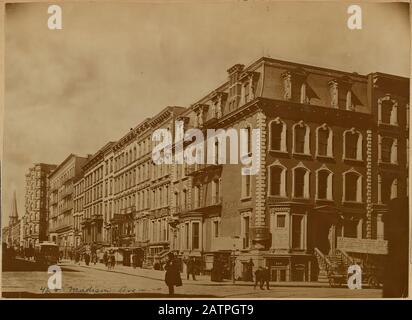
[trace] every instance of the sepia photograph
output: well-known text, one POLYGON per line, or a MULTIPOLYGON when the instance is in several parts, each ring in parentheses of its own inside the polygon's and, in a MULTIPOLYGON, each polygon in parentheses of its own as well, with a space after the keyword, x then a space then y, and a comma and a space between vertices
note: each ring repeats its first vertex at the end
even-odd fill
MULTIPOLYGON (((7 299, 211 299, 227 300, 234 299, 406 299, 410 297, 410 215, 409 210, 410 2, 338 1, 98 1, 4 2, 4 86, 1 163, 1 298, 7 299)), ((176 314, 176 309, 167 310, 167 304, 158 314, 176 314)), ((179 310, 188 317, 199 310, 179 310)), ((240 313, 251 314, 246 306, 240 313)))

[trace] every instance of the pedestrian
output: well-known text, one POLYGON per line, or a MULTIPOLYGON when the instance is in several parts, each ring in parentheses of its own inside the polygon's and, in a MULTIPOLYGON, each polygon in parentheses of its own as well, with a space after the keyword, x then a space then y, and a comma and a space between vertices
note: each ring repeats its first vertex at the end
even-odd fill
POLYGON ((261 279, 261 284, 260 286, 262 290, 265 288, 263 288, 266 284, 266 289, 268 290, 270 289, 269 285, 270 277, 270 271, 268 267, 267 266, 263 268, 261 279))
POLYGON ((195 261, 193 257, 191 259, 190 257, 186 263, 187 267, 187 280, 189 280, 190 275, 192 275, 192 279, 195 280, 196 280, 195 276, 196 268, 195 261))
POLYGON ((247 266, 247 281, 252 281, 253 283, 253 270, 254 264, 252 258, 249 261, 249 262, 247 266))
POLYGON ((77 250, 75 253, 75 258, 74 256, 75 260, 75 264, 80 264, 80 254, 77 250))
POLYGON ((260 266, 255 272, 255 281, 254 288, 255 290, 258 285, 260 286, 262 274, 262 269, 260 266))
POLYGON ((105 251, 103 255, 103 262, 106 267, 107 267, 108 263, 107 264, 108 258, 107 251, 105 251))
POLYGON ((165 278, 165 282, 168 287, 169 291, 169 295, 174 295, 174 286, 182 286, 182 282, 180 274, 179 265, 172 252, 169 252, 168 257, 168 259, 165 265, 165 271, 166 269, 165 278))
POLYGON ((88 267, 90 262, 90 257, 89 253, 85 253, 84 259, 85 261, 85 263, 88 267))
POLYGON ((98 257, 96 251, 94 254, 93 252, 92 259, 93 263, 95 266, 98 261, 98 257))
POLYGON ((110 263, 111 269, 115 269, 114 268, 116 264, 116 259, 114 254, 113 252, 110 256, 110 263))

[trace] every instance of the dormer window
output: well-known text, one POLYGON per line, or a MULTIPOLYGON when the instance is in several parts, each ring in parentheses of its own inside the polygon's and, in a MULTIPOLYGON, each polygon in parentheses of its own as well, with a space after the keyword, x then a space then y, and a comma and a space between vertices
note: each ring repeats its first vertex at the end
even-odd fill
POLYGON ((241 100, 241 104, 245 104, 253 100, 255 97, 254 93, 255 83, 257 81, 259 74, 255 72, 246 72, 241 75, 240 80, 241 82, 242 80, 241 100))
POLYGON ((291 73, 288 71, 282 74, 283 83, 284 91, 283 98, 286 100, 290 100, 292 97, 292 88, 291 77, 291 73))
POLYGON ((195 120, 195 127, 202 127, 204 124, 205 120, 205 116, 209 106, 205 104, 199 104, 194 107, 194 109, 193 109, 196 115, 195 120))
POLYGON ((328 82, 329 88, 329 90, 331 102, 331 107, 334 108, 339 108, 338 99, 338 81, 336 80, 332 80, 328 82))
POLYGON ((228 93, 216 91, 213 95, 212 98, 212 104, 213 112, 212 116, 216 117, 218 119, 222 117, 223 113, 223 108, 226 102, 227 94, 228 93))

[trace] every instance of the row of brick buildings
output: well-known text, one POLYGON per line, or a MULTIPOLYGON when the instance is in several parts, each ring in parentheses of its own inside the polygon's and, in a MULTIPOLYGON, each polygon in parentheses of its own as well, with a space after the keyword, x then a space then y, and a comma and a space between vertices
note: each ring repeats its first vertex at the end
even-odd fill
POLYGON ((273 281, 305 281, 317 279, 330 255, 340 252, 341 257, 350 259, 363 253, 384 254, 386 243, 383 217, 387 211, 386 203, 391 199, 408 195, 409 79, 381 73, 362 75, 272 59, 264 57, 247 66, 238 64, 228 69, 228 80, 188 107, 167 107, 153 117, 143 120, 117 141, 109 142, 94 154, 84 157, 71 154, 48 175, 48 237, 66 251, 87 244, 112 247, 120 252, 124 264, 130 263, 130 252, 136 252, 146 266, 172 250, 180 257, 195 256, 205 273, 210 271, 218 254, 229 262, 234 257, 242 263, 245 273, 251 258, 255 266, 265 264, 270 267, 273 281), (158 128, 167 128, 174 137, 176 120, 183 121, 185 129, 260 129, 259 149, 250 152, 260 152, 260 169, 257 175, 241 176, 242 164, 209 164, 197 165, 171 164, 155 165, 152 160, 152 133, 158 128))

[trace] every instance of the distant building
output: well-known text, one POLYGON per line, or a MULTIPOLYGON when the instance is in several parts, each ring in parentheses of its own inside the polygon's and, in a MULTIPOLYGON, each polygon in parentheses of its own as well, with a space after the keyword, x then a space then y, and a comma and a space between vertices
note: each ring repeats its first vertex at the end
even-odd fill
POLYGON ((2 243, 6 243, 8 246, 10 235, 10 230, 8 226, 6 226, 2 228, 2 243))
POLYGON ((16 193, 14 190, 11 208, 9 215, 9 222, 8 226, 2 229, 2 242, 6 243, 10 247, 14 247, 17 251, 21 246, 21 227, 20 220, 18 216, 16 194, 16 193))
POLYGON ((48 197, 49 186, 47 177, 56 167, 56 165, 39 163, 30 168, 26 175, 26 184, 25 205, 26 211, 23 220, 23 240, 25 248, 33 247, 38 243, 47 240, 49 208, 48 197))
POLYGON ((73 187, 74 179, 81 174, 81 167, 88 161, 87 157, 80 157, 71 153, 62 163, 58 165, 52 173, 48 176, 50 188, 49 196, 49 240, 54 242, 59 245, 60 249, 64 254, 66 256, 69 250, 73 249, 75 247, 75 243, 73 207, 73 187))
POLYGON ((93 155, 89 159, 82 167, 82 178, 75 182, 74 189, 74 198, 75 226, 75 231, 81 231, 81 235, 82 243, 93 244, 98 246, 102 245, 104 241, 103 236, 103 214, 104 206, 103 202, 104 194, 104 158, 105 152, 111 148, 114 142, 109 142, 93 155))

